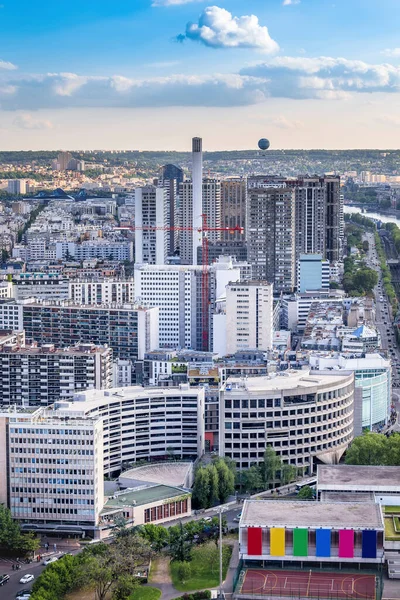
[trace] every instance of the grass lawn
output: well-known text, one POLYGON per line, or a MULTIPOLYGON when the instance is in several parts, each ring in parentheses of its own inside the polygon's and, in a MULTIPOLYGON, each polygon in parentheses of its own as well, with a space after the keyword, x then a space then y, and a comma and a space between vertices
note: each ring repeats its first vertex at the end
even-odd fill
POLYGON ((391 514, 392 513, 400 513, 400 506, 386 506, 388 505, 384 506, 384 512, 387 513, 391 514))
POLYGON ((161 596, 161 589, 145 586, 140 586, 129 598, 129 600, 158 600, 161 596))
POLYGON ((393 518, 391 517, 385 517, 384 519, 385 533, 385 539, 388 541, 399 541, 400 539, 400 534, 396 533, 395 528, 394 530, 393 518))
MULTIPOLYGON (((171 562, 170 567, 172 581, 175 588, 180 591, 195 591, 219 586, 219 551, 216 547, 214 542, 210 542, 196 547, 192 551, 193 560, 190 562, 191 570, 191 574, 187 581, 183 583, 179 581, 177 574, 177 562, 171 562)), ((232 552, 232 546, 225 544, 223 546, 223 579, 225 579, 232 552)))

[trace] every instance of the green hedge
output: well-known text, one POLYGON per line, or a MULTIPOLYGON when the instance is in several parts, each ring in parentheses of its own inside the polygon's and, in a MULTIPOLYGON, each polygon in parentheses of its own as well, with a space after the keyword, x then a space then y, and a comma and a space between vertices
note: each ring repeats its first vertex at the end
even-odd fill
POLYGON ((210 599, 211 597, 211 591, 209 590, 203 590, 205 591, 200 591, 192 593, 188 593, 184 594, 181 596, 174 599, 175 600, 203 600, 210 599))

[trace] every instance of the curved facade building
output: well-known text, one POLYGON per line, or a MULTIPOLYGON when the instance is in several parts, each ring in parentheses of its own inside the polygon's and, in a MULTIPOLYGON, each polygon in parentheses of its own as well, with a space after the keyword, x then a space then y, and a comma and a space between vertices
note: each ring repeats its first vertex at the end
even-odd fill
POLYGON ((306 474, 315 471, 314 464, 317 460, 328 464, 336 464, 347 448, 353 438, 354 421, 354 374, 348 371, 339 373, 303 370, 301 371, 287 371, 279 375, 244 379, 230 377, 222 387, 220 394, 220 454, 232 458, 240 470, 262 461, 266 446, 271 446, 284 462, 303 469, 306 474))

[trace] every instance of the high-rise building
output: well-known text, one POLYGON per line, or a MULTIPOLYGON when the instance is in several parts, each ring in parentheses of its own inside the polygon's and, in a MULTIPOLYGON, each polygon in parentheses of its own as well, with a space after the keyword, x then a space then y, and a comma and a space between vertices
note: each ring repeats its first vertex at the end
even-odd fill
POLYGON ((197 249, 201 244, 201 234, 198 230, 202 227, 203 202, 203 163, 202 138, 193 138, 192 141, 192 224, 193 230, 191 238, 192 242, 191 264, 197 264, 197 249))
POLYGON ((326 249, 326 229, 325 225, 327 212, 326 207, 326 189, 325 178, 315 177, 299 177, 297 180, 287 180, 288 186, 295 189, 296 207, 296 227, 295 231, 296 239, 296 258, 298 261, 300 253, 318 253, 325 257, 326 249))
POLYGON ((239 351, 251 349, 266 350, 272 349, 273 333, 273 285, 265 281, 249 281, 243 282, 229 283, 226 287, 226 353, 230 355, 239 351))
POLYGON ((176 179, 170 178, 172 179, 155 179, 153 183, 159 187, 165 189, 168 208, 168 218, 167 220, 169 225, 168 240, 169 238, 168 247, 168 255, 173 256, 179 248, 179 187, 181 182, 176 179))
POLYGON ((26 194, 26 182, 25 180, 17 179, 11 179, 13 180, 8 180, 7 186, 7 190, 9 194, 13 194, 17 195, 26 194))
MULTIPOLYGON (((180 254, 182 264, 200 264, 198 261, 202 246, 202 218, 200 217, 200 224, 194 225, 193 207, 194 203, 193 198, 193 182, 186 181, 181 184, 180 189, 181 210, 180 215, 180 225, 183 229, 180 233, 180 254), (196 256, 193 260, 193 251, 194 243, 196 248, 196 256), (189 230, 193 227, 195 231, 189 230)), ((206 214, 207 227, 212 229, 221 227, 221 184, 220 180, 211 178, 205 178, 202 184, 202 203, 200 215, 206 214)), ((220 239, 221 235, 221 231, 208 231, 207 237, 212 244, 220 239)))
POLYGON ((153 186, 148 186, 135 189, 135 262, 139 263, 158 264, 165 264, 169 251, 169 211, 167 192, 166 188, 153 186))
POLYGON ((269 184, 265 185, 262 177, 253 177, 248 180, 247 230, 248 244, 248 259, 252 267, 252 275, 255 280, 263 280, 272 283, 276 292, 289 291, 294 289, 296 272, 295 263, 295 191, 284 187, 273 187, 269 184))
POLYGON ((161 180, 177 180, 178 184, 183 182, 184 177, 184 173, 182 169, 176 165, 170 164, 166 164, 161 169, 161 180))
POLYGON ((242 178, 230 178, 221 182, 221 226, 225 228, 233 228, 240 227, 243 231, 236 231, 232 232, 226 231, 222 232, 221 239, 228 241, 245 241, 246 219, 246 179, 242 178))
MULTIPOLYGON (((197 350, 203 350, 202 339, 203 316, 202 291, 202 283, 203 267, 193 265, 141 265, 137 264, 135 270, 135 296, 148 306, 159 306, 159 336, 160 348, 189 348, 197 350)), ((231 281, 238 281, 241 277, 241 265, 229 259, 218 262, 208 267, 208 295, 209 301, 208 308, 209 314, 208 319, 209 339, 211 339, 211 314, 216 299, 225 292, 225 286, 231 281)))
POLYGON ((325 225, 326 229, 326 258, 330 263, 342 260, 343 256, 343 204, 340 197, 340 177, 325 177, 326 193, 326 221, 325 225))
POLYGON ((85 171, 85 163, 83 160, 75 159, 70 152, 60 152, 57 157, 57 158, 52 161, 52 167, 54 170, 63 171, 69 170, 76 171, 85 171))
POLYGON ((51 343, 60 348, 74 345, 78 343, 93 343, 99 346, 107 345, 112 348, 116 358, 135 360, 144 357, 144 352, 159 348, 159 337, 158 308, 146 308, 132 304, 110 304, 98 306, 77 305, 70 301, 52 302, 42 302, 38 301, 17 306, 23 311, 23 327, 17 329, 25 329, 27 342, 31 343, 35 341, 41 344, 51 343))
POLYGON ((112 349, 96 347, 92 344, 81 344, 74 347, 63 349, 57 349, 51 344, 46 344, 41 347, 33 346, 20 346, 16 343, 0 346, 0 403, 7 405, 38 406, 51 404, 60 399, 71 400, 75 392, 85 390, 90 388, 105 389, 112 387, 113 379, 112 349))

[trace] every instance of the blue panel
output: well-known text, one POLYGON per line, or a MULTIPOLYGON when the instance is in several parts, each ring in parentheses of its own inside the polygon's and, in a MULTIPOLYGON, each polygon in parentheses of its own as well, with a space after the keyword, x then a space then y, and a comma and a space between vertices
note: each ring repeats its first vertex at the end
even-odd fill
POLYGON ((362 535, 362 558, 377 558, 377 532, 374 530, 363 530, 362 535))
POLYGON ((331 557, 331 530, 327 529, 316 529, 316 557, 331 557))

